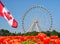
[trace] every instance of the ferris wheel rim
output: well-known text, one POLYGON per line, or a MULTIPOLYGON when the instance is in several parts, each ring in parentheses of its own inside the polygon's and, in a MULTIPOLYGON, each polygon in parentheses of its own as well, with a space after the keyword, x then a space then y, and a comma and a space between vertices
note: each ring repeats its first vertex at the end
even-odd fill
POLYGON ((24 21, 25 17, 29 14, 26 13, 29 13, 32 9, 36 8, 40 8, 46 11, 50 17, 50 25, 49 30, 51 30, 52 26, 52 21, 53 23, 52 16, 49 10, 43 6, 37 5, 38 6, 33 6, 27 10, 24 14, 22 18, 22 28, 24 32, 26 32, 24 26, 24 21))

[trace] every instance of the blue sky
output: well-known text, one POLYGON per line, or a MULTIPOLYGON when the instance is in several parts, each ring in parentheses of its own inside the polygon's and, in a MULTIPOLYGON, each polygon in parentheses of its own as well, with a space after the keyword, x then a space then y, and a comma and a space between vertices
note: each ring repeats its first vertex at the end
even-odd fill
MULTIPOLYGON (((50 12, 52 14, 53 17, 53 27, 52 27, 52 31, 54 29, 60 32, 60 0, 1 0, 3 4, 4 4, 7 9, 10 11, 11 14, 13 15, 13 17, 16 19, 19 25, 18 25, 18 28, 15 29, 15 28, 13 28, 11 26, 10 27, 6 20, 4 18, 0 17, 0 29, 6 29, 9 30, 10 32, 17 32, 18 33, 18 32, 23 32, 22 26, 21 26, 22 24, 21 24, 22 22, 21 21, 22 20, 22 17, 24 14, 31 6, 34 6, 34 5, 40 5, 46 7, 50 12)), ((25 28, 26 28, 26 31, 30 26, 32 24, 35 17, 38 17, 38 20, 40 21, 39 24, 41 26, 42 30, 44 30, 44 31, 48 29, 47 27, 49 27, 49 15, 47 14, 47 12, 44 13, 42 10, 39 10, 38 8, 37 9, 34 9, 28 13, 28 15, 26 17, 24 22, 25 22, 25 28), (41 15, 41 14, 46 14, 46 15, 41 15), (46 29, 43 29, 44 27, 46 27, 46 29), (43 25, 45 23, 46 25, 43 25), (41 13, 38 13, 41 12, 41 13), (45 21, 46 21, 46 24, 45 21), (38 12, 38 11, 40 11, 38 12), (35 14, 33 15, 33 14, 35 14), (33 17, 33 16, 35 16, 33 17), (41 17, 41 16, 43 16, 41 17), (42 20, 42 19, 44 19, 42 20), (42 22, 40 23, 40 22, 42 22), (27 23, 29 23, 27 24, 27 23), (30 14, 31 14, 31 15, 30 14), (37 14, 38 14, 38 15, 37 14), (40 14, 40 15, 39 15, 40 14), (45 16, 46 16, 46 17, 45 16), (45 18, 44 17, 45 17, 45 18), (41 20, 41 21, 40 21, 41 20), (44 22, 43 21, 44 21, 44 22), (47 24, 48 24, 48 25, 47 24), (43 27, 43 28, 42 27, 43 27)))

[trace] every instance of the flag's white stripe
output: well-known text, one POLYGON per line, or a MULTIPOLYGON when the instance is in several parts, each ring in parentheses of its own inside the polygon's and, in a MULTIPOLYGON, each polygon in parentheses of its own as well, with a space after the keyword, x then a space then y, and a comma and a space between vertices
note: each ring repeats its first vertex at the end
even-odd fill
POLYGON ((2 12, 2 13, 6 12, 7 14, 7 9, 6 11, 5 7, 3 7, 2 12))
POLYGON ((12 26, 13 22, 13 19, 9 20, 7 19, 5 15, 4 16, 4 17, 7 21, 9 24, 10 25, 12 26))
MULTIPOLYGON (((14 19, 12 15, 11 14, 9 15, 13 18, 12 19, 8 20, 4 14, 4 17, 7 21, 9 24, 10 25, 12 26, 13 22, 13 19, 14 19)), ((8 11, 5 9, 5 6, 2 11, 4 13, 5 11, 6 15, 8 11)))

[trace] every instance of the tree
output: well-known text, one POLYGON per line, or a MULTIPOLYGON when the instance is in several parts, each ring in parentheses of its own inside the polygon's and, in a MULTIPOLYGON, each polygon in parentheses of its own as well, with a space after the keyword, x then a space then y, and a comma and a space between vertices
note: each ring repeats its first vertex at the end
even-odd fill
POLYGON ((51 35, 58 36, 58 32, 54 30, 49 34, 51 35))

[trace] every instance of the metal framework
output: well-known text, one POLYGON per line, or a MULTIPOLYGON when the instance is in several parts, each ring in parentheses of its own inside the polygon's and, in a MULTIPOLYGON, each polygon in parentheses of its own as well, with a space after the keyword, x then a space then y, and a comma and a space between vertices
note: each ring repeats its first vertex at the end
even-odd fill
POLYGON ((29 13, 32 9, 36 8, 40 8, 46 11, 50 17, 50 25, 49 30, 51 30, 52 26, 53 19, 51 14, 49 10, 46 8, 42 6, 40 6, 36 5, 38 6, 33 6, 27 10, 24 14, 22 18, 22 28, 25 34, 26 31, 24 27, 24 21, 25 17, 29 14, 26 13, 29 13))
POLYGON ((36 28, 34 31, 34 29, 36 25, 38 29, 37 33, 38 32, 42 31, 39 25, 38 20, 36 17, 33 23, 28 30, 28 32, 36 31, 36 28))

